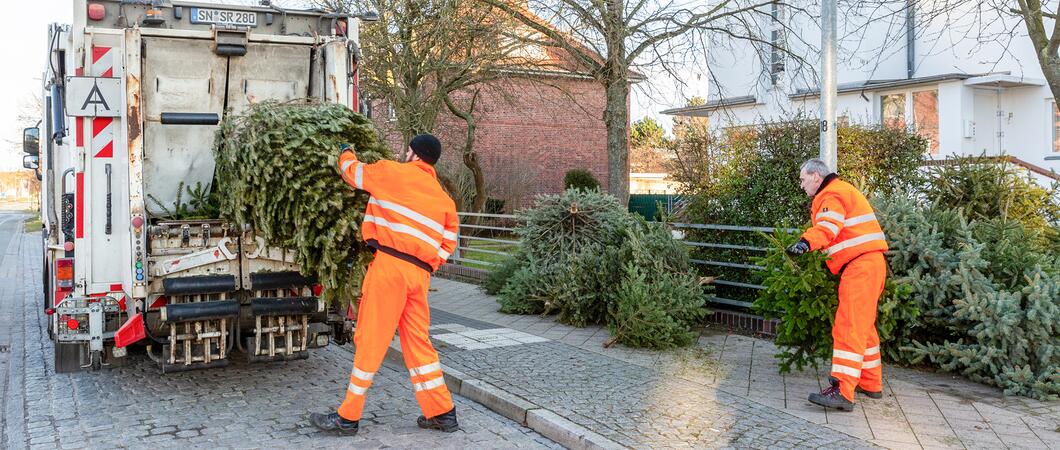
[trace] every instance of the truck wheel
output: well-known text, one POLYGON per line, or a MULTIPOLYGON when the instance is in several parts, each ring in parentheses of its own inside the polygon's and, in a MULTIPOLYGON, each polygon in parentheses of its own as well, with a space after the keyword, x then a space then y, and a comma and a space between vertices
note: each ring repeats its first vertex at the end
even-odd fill
POLYGON ((82 356, 87 356, 85 350, 87 346, 76 343, 64 343, 56 342, 54 345, 54 364, 56 373, 70 373, 82 371, 82 356))

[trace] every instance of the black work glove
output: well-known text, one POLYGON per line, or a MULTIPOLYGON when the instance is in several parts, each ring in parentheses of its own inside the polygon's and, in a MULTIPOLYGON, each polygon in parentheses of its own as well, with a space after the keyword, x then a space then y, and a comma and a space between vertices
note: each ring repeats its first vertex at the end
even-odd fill
POLYGON ((801 255, 809 251, 810 249, 809 243, 804 239, 800 239, 799 241, 786 248, 785 250, 789 255, 796 256, 801 255))

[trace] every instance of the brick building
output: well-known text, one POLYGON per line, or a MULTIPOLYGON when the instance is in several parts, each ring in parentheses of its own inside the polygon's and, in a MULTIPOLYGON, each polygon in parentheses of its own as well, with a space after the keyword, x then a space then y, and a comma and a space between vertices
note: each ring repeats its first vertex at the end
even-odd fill
MULTIPOLYGON (((505 201, 505 212, 530 205, 535 195, 562 191, 564 174, 570 169, 588 169, 600 182, 603 189, 607 190, 607 132, 603 117, 606 101, 604 87, 578 70, 541 72, 533 75, 519 75, 483 86, 474 113, 476 126, 475 149, 486 179, 490 197, 505 201)), ((463 167, 459 152, 465 143, 466 123, 443 108, 434 131, 443 143, 444 150, 439 172, 451 175, 456 167, 463 167)), ((406 146, 384 101, 371 102, 370 115, 392 148, 400 149, 406 146)), ((554 67, 571 67, 563 51, 547 49, 543 53, 554 59, 554 67)), ((453 99, 458 103, 471 97, 469 92, 457 92, 453 99)))

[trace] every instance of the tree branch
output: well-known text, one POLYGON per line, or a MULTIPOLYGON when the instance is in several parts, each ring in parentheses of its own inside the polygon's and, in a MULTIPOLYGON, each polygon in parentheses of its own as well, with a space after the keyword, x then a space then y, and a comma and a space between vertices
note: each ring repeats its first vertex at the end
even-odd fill
POLYGON ((514 18, 550 39, 550 46, 561 48, 565 50, 580 61, 584 65, 594 71, 599 70, 602 65, 594 56, 587 53, 579 45, 575 45, 570 39, 552 28, 541 23, 533 18, 528 16, 522 11, 518 11, 513 8, 504 0, 477 0, 486 4, 499 9, 507 13, 514 18))
MULTIPOLYGON (((713 22, 723 18, 739 15, 773 3, 773 1, 766 1, 754 5, 729 11, 719 14, 713 15, 709 13, 697 14, 693 15, 690 19, 676 28, 667 32, 658 34, 645 40, 630 52, 627 58, 631 62, 647 49, 660 43, 680 36, 694 29, 702 28, 713 22)), ((712 11, 715 11, 723 5, 730 1, 726 0, 712 11)))

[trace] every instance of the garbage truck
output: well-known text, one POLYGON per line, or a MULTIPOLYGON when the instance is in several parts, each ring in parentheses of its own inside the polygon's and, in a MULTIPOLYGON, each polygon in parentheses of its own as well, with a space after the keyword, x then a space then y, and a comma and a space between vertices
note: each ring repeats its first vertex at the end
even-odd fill
POLYGON ((307 358, 309 349, 348 341, 351 327, 347 313, 323 304, 316 281, 300 272, 293 251, 271 246, 251 228, 214 217, 194 219, 195 197, 209 191, 214 175, 214 136, 219 124, 259 101, 314 98, 360 109, 357 75, 359 25, 372 14, 352 15, 313 10, 289 10, 262 1, 257 7, 159 0, 73 0, 72 23, 48 26, 42 90, 43 116, 38 126, 24 130, 24 166, 36 169, 42 181, 40 208, 43 227, 43 296, 58 373, 123 365, 131 348, 144 352, 164 373, 224 366, 238 354, 254 363, 307 358))

